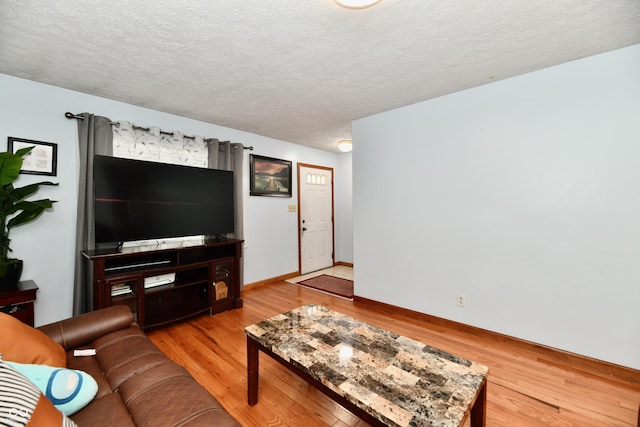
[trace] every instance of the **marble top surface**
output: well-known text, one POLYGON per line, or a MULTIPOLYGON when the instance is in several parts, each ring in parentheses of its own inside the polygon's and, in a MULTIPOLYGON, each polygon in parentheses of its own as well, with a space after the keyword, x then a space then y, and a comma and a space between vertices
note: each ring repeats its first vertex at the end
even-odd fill
POLYGON ((332 390, 386 424, 393 426, 428 426, 439 427, 460 426, 485 378, 489 368, 400 335, 366 323, 318 305, 310 304, 276 316, 245 328, 246 334, 285 360, 306 372, 332 390))

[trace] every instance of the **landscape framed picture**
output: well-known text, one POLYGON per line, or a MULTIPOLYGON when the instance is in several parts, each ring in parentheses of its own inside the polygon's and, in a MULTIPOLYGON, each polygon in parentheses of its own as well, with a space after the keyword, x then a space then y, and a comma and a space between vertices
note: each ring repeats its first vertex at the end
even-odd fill
POLYGON ((10 137, 8 139, 8 151, 14 153, 20 149, 30 147, 34 147, 29 153, 24 156, 22 167, 19 173, 26 174, 57 176, 57 144, 53 143, 10 137))
POLYGON ((285 160, 251 154, 250 157, 250 195, 255 196, 286 197, 292 197, 292 162, 285 160))

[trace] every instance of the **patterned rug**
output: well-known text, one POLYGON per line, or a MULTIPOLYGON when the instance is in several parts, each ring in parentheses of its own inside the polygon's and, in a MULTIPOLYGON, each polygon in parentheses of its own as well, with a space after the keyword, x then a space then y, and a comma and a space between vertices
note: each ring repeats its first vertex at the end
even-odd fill
POLYGON ((353 299, 354 295, 354 290, 353 281, 324 274, 298 282, 296 284, 339 296, 350 299, 353 299))

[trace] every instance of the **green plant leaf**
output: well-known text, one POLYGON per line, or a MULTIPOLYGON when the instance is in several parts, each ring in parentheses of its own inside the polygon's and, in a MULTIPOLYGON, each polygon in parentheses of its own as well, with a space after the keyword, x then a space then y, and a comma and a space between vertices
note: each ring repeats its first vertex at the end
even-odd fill
POLYGON ((19 212, 17 215, 7 222, 6 226, 8 230, 14 227, 31 221, 38 217, 46 209, 51 208, 54 202, 47 199, 32 201, 24 201, 18 203, 8 210, 9 214, 19 212))
POLYGON ((24 186, 25 187, 15 188, 11 191, 9 196, 16 202, 22 200, 38 191, 39 187, 43 185, 52 186, 57 186, 58 184, 52 182, 47 181, 43 182, 40 182, 24 186))
POLYGON ((31 151, 35 147, 28 147, 17 150, 16 153, 4 152, 0 153, 0 187, 4 187, 5 185, 10 184, 17 179, 23 163, 23 156, 31 151))

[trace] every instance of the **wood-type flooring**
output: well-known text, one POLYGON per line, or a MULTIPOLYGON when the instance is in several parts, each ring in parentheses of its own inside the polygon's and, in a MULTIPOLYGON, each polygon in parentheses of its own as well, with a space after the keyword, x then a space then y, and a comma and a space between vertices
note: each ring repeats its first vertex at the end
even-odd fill
POLYGON ((410 313, 379 305, 350 301, 283 282, 271 284, 247 287, 242 293, 244 307, 212 316, 205 315, 167 327, 149 332, 150 339, 172 359, 183 366, 244 426, 353 426, 362 427, 366 424, 271 358, 260 354, 259 403, 251 408, 247 403, 246 340, 244 327, 285 311, 310 303, 316 303, 488 366, 487 427, 551 426, 637 426, 638 408, 640 404, 640 372, 615 368, 608 372, 590 364, 573 363, 560 352, 557 357, 521 346, 483 334, 475 334, 467 329, 434 324, 410 313))

